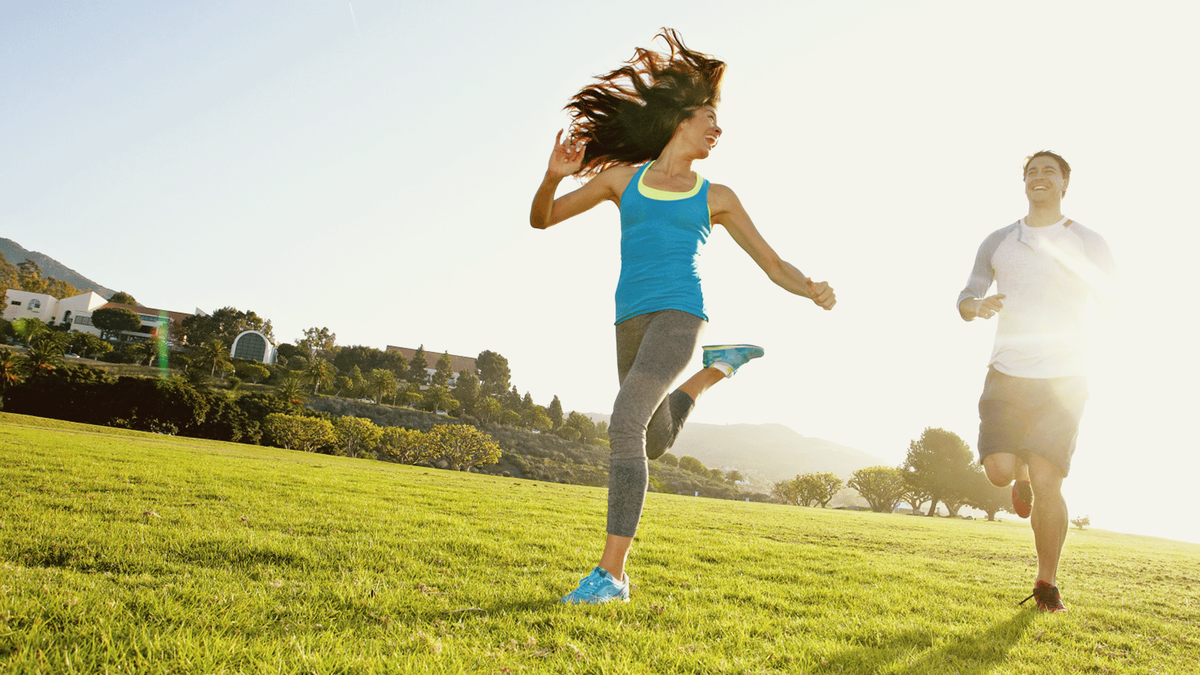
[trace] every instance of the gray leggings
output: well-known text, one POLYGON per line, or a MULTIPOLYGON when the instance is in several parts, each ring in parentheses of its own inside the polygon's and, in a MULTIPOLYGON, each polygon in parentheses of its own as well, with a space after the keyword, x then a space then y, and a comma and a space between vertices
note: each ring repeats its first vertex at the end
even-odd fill
POLYGON ((614 406, 609 429, 611 451, 608 502, 607 533, 632 538, 636 533, 648 485, 647 447, 655 458, 674 441, 693 403, 687 395, 677 391, 668 397, 669 386, 684 372, 692 358, 706 322, 698 316, 676 310, 664 310, 630 318, 616 326, 618 372, 621 385, 614 406))

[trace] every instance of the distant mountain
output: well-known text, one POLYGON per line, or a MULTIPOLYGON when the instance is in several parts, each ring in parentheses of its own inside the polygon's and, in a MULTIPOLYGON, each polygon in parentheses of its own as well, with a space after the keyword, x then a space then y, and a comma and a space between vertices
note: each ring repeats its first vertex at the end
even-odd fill
POLYGON ((777 424, 760 424, 714 425, 689 423, 684 428, 670 452, 678 456, 689 455, 695 457, 711 468, 735 468, 748 476, 771 482, 810 472, 832 472, 847 481, 855 470, 871 466, 888 465, 887 461, 861 451, 826 440, 804 436, 785 426, 777 424))
POLYGON ((44 254, 27 250, 17 243, 7 238, 0 238, 0 251, 11 264, 18 265, 27 258, 36 263, 41 270, 43 278, 51 277, 69 283, 84 292, 91 290, 106 298, 111 297, 116 291, 102 286, 44 254))
MULTIPOLYGON (((887 461, 859 450, 818 438, 806 437, 783 425, 775 424, 753 424, 719 425, 687 423, 670 452, 676 456, 690 455, 700 460, 708 467, 724 469, 735 468, 748 477, 761 481, 772 482, 811 472, 832 472, 847 481, 855 470, 871 466, 890 465, 887 461)), ((596 421, 609 421, 609 415, 589 414, 596 421)))

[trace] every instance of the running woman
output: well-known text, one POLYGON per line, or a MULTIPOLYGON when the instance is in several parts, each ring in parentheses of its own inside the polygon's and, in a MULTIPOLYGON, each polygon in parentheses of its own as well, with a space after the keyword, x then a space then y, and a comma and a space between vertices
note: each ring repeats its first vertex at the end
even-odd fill
POLYGON ((606 543, 598 565, 561 601, 574 604, 628 601, 630 584, 625 571, 626 558, 639 524, 648 483, 648 459, 661 455, 673 441, 697 398, 714 384, 733 375, 745 363, 764 354, 754 345, 724 345, 703 347, 703 368, 668 396, 672 384, 685 372, 707 321, 696 260, 715 223, 722 226, 778 286, 829 311, 835 304, 835 294, 826 282, 814 282, 781 257, 766 243, 731 188, 705 181, 691 166, 710 155, 722 134, 716 115, 725 63, 687 48, 676 31, 665 29, 660 34, 670 48, 666 55, 639 47, 630 61, 579 91, 566 106, 573 120, 566 140, 559 130, 546 172, 531 206, 530 224, 544 230, 609 200, 618 206, 621 220, 621 270, 616 292, 616 346, 620 386, 609 426, 611 449, 606 543), (559 183, 570 175, 587 181, 580 187, 555 199, 559 183))

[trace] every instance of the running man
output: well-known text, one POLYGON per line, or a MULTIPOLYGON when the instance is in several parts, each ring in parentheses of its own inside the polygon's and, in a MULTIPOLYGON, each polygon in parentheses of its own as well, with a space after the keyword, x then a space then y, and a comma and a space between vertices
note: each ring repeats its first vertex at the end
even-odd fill
POLYGON ((628 63, 581 90, 566 107, 574 118, 567 140, 558 133, 547 170, 531 205, 530 224, 535 228, 546 229, 609 200, 618 206, 621 220, 621 270, 616 293, 616 349, 620 385, 609 428, 611 450, 606 544, 598 564, 563 601, 571 604, 628 601, 630 584, 624 567, 641 515, 648 484, 647 458, 659 456, 669 447, 696 399, 710 386, 728 377, 749 360, 763 356, 763 349, 752 345, 704 346, 703 368, 668 397, 669 386, 686 370, 707 321, 696 262, 713 224, 721 224, 777 285, 828 310, 836 303, 829 284, 811 280, 777 254, 762 237, 731 189, 707 182, 692 169, 693 162, 708 157, 722 134, 716 111, 725 63, 686 48, 676 32, 665 28, 662 34, 670 49, 668 56, 640 48, 628 63), (555 199, 560 181, 572 175, 590 179, 581 187, 555 199))
POLYGON ((1039 568, 1032 595, 1040 611, 1067 612, 1057 587, 1056 575, 1069 524, 1067 506, 1060 490, 1074 453, 1079 424, 1088 395, 1084 305, 1090 292, 1106 306, 1117 270, 1104 238, 1061 214, 1061 204, 1070 180, 1070 166, 1060 155, 1042 150, 1027 158, 1024 167, 1025 192, 1029 206, 1028 216, 987 236, 980 248, 967 285, 958 297, 957 307, 963 320, 998 318, 997 331, 979 408, 980 421, 979 456, 990 482, 998 486, 1012 485, 1013 510, 1022 518, 1031 517, 1039 568), (998 293, 986 295, 994 280, 998 293))

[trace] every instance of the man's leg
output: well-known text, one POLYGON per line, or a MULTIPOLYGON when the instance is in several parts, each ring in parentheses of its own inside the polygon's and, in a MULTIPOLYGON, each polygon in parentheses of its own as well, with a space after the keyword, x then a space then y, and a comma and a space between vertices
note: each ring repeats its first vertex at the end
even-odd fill
POLYGON ((1062 483, 1065 477, 1061 468, 1036 455, 1031 455, 1028 467, 1034 498, 1031 521, 1038 558, 1037 580, 1056 586, 1056 574, 1069 526, 1068 509, 1061 492, 1062 483))
POLYGON ((983 462, 985 472, 990 482, 997 487, 1004 487, 1010 485, 1014 479, 1018 477, 1019 469, 1024 466, 1024 462, 1017 456, 1011 453, 995 452, 984 457, 983 462))
POLYGON ((1004 375, 990 368, 979 404, 981 424, 979 446, 987 476, 994 485, 1002 487, 1012 485, 1011 496, 1012 512, 1022 518, 1028 518, 1031 513, 1033 497, 1026 460, 1013 452, 1021 447, 1029 427, 1028 411, 1024 408, 1028 398, 1025 391, 1030 381, 1004 375))
POLYGON ((1021 518, 1028 518, 1031 514, 1033 495, 1030 482, 1029 468, 1027 464, 1022 458, 1010 453, 992 453, 983 458, 983 464, 987 477, 991 483, 1001 488, 1013 484, 1012 495, 1013 512, 1021 518))

